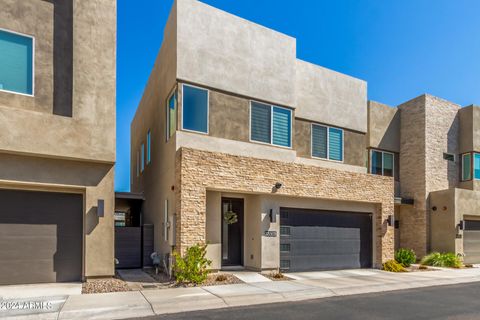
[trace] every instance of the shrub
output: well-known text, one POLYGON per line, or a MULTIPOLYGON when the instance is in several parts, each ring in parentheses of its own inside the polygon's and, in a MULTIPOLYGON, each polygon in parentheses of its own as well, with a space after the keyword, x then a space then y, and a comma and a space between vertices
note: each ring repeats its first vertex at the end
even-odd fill
POLYGON ((395 260, 399 263, 403 265, 404 267, 408 267, 412 264, 416 262, 416 255, 414 251, 410 249, 405 249, 401 248, 395 252, 395 260))
POLYGON ((216 276, 215 281, 220 282, 226 281, 229 278, 224 274, 220 274, 216 276))
POLYGON ((426 256, 421 260, 421 264, 437 267, 441 267, 460 268, 462 264, 459 258, 453 253, 444 253, 434 252, 426 256))
POLYGON ((406 270, 401 264, 394 260, 388 260, 387 262, 383 263, 382 268, 384 271, 395 272, 406 272, 406 270))
POLYGON ((201 245, 200 244, 189 247, 183 257, 177 252, 173 253, 175 259, 174 268, 175 273, 176 281, 180 283, 187 283, 200 284, 206 280, 208 275, 208 267, 213 262, 205 258, 206 252, 206 245, 201 245))

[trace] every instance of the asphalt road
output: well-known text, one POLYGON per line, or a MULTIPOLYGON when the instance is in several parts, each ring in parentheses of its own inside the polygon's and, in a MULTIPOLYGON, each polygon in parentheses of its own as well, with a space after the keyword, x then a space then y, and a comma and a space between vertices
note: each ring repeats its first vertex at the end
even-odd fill
POLYGON ((480 319, 480 283, 476 283, 448 286, 441 286, 408 290, 330 298, 288 303, 272 304, 199 311, 144 318, 141 319, 160 319, 164 320, 183 319, 198 319, 233 320, 240 319, 271 320, 292 319, 296 320, 309 319, 365 319, 369 320, 382 319, 455 319, 461 320, 472 319, 480 319))

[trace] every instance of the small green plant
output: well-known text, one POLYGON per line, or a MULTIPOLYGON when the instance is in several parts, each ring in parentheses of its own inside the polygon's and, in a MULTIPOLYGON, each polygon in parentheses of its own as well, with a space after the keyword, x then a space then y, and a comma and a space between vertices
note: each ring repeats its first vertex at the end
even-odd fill
POLYGON ((206 245, 197 244, 188 248, 187 249, 183 257, 177 252, 174 252, 173 255, 175 259, 174 268, 175 273, 176 281, 180 283, 187 283, 200 284, 206 280, 208 275, 208 267, 211 265, 212 261, 205 258, 206 252, 206 245))
POLYGON ((445 253, 433 252, 426 256, 421 260, 421 264, 431 266, 437 267, 441 267, 460 268, 462 264, 460 259, 453 253, 445 253))
POLYGON ((389 260, 384 263, 383 262, 382 268, 384 271, 395 272, 406 272, 406 270, 401 264, 394 260, 389 260))
POLYGON ((284 275, 280 272, 274 271, 273 270, 270 274, 271 277, 275 279, 283 279, 284 277, 284 275))
POLYGON ((402 248, 395 252, 395 260, 399 263, 403 265, 404 267, 408 267, 412 264, 416 262, 416 255, 414 251, 410 249, 406 249, 402 248))

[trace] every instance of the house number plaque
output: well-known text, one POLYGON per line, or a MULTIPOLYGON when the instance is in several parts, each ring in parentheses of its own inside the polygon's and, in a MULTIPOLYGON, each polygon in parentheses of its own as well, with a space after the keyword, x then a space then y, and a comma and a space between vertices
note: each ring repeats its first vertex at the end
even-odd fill
POLYGON ((275 237, 277 236, 277 232, 275 231, 265 231, 264 234, 265 237, 275 237))

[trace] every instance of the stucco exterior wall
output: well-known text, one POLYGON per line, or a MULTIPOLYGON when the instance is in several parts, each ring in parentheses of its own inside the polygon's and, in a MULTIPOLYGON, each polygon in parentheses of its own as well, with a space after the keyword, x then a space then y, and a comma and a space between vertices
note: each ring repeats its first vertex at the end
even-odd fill
POLYGON ((387 105, 372 101, 368 101, 368 123, 367 144, 367 148, 375 148, 396 153, 400 152, 400 113, 399 109, 391 107, 387 105))
POLYGON ((459 153, 464 153, 474 151, 480 151, 480 106, 473 106, 464 107, 459 110, 460 131, 459 148, 459 153))
POLYGON ((173 227, 168 228, 166 236, 164 226, 165 206, 168 205, 168 222, 173 225, 175 210, 175 197, 172 188, 175 183, 175 167, 174 163, 176 140, 175 134, 167 142, 166 127, 167 101, 170 94, 176 87, 176 42, 177 24, 176 4, 174 3, 164 31, 164 39, 153 69, 151 73, 142 98, 131 124, 131 180, 131 192, 143 192, 145 199, 143 209, 145 224, 154 224, 154 248, 159 254, 169 253, 174 242, 173 238, 174 234, 173 227), (145 145, 145 152, 144 159, 147 160, 147 134, 150 129, 151 135, 151 162, 145 165, 145 170, 137 176, 136 170, 137 162, 137 155, 141 150, 141 143, 145 145))
POLYGON ((365 133, 367 132, 367 86, 366 82, 301 60, 296 60, 296 71, 295 75, 296 87, 296 116, 302 118, 365 133))
POLYGON ((183 80, 258 99, 286 106, 295 106, 295 73, 296 39, 248 21, 195 0, 177 0, 177 78, 183 80))
POLYGON ((185 148, 181 148, 176 155, 176 207, 177 211, 176 228, 176 248, 181 251, 192 244, 206 242, 205 226, 206 222, 206 200, 207 190, 219 190, 237 193, 271 194, 273 185, 278 181, 282 181, 284 185, 276 195, 364 202, 374 204, 376 209, 375 234, 376 265, 393 257, 393 228, 386 225, 385 219, 394 212, 393 199, 393 179, 384 177, 342 171, 304 165, 296 164, 216 153, 185 148))
POLYGON ((99 1, 95 0, 73 0, 73 46, 75 51, 69 76, 72 81, 72 116, 59 116, 54 111, 53 43, 55 7, 51 2, 36 0, 17 1, 1 0, 2 13, 0 15, 0 26, 38 36, 35 45, 38 49, 35 74, 35 84, 39 83, 35 96, 21 98, 11 94, 6 95, 0 94, 0 152, 9 152, 70 159, 80 159, 114 163, 115 159, 115 94, 116 72, 116 0, 99 1))

